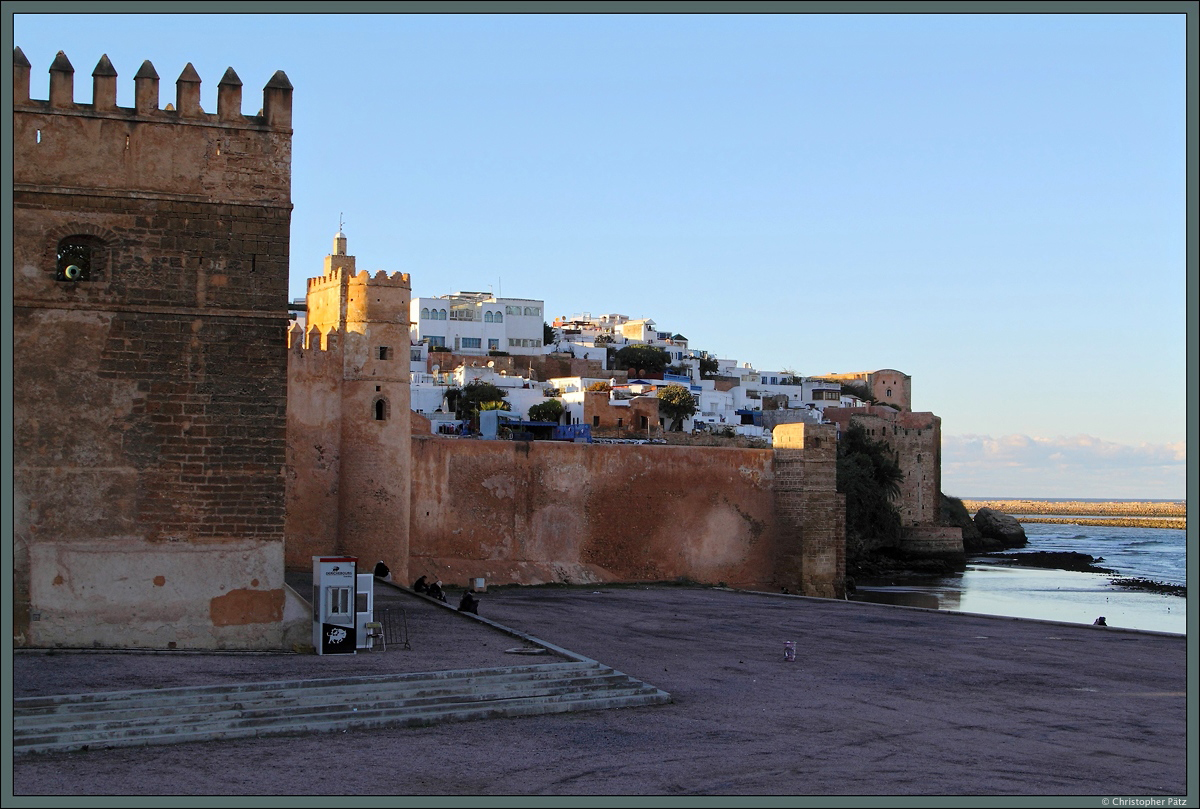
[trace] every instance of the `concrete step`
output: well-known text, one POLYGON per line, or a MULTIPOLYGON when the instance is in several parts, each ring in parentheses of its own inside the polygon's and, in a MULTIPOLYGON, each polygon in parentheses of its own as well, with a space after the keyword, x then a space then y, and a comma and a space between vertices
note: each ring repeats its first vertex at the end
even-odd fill
POLYGON ((78 714, 93 717, 106 710, 132 716, 140 712, 153 716, 165 711, 182 713, 203 707, 215 711, 232 705, 241 710, 247 697, 256 701, 273 700, 277 704, 326 704, 332 697, 341 702, 385 692, 399 698, 436 697, 487 688, 524 687, 542 681, 564 682, 566 678, 590 679, 604 674, 603 668, 583 667, 578 663, 560 663, 541 666, 526 666, 479 670, 456 670, 396 675, 384 675, 162 689, 82 695, 67 698, 56 696, 22 699, 21 720, 41 722, 40 717, 58 716, 63 718, 78 714))
POLYGON ((423 725, 452 721, 656 704, 671 701, 667 693, 594 662, 571 662, 497 668, 194 687, 14 699, 13 734, 14 753, 45 752, 370 728, 423 725))
POLYGON ((631 691, 631 680, 615 672, 598 672, 589 676, 564 676, 552 679, 513 680, 509 676, 496 683, 480 680, 453 689, 442 686, 424 690, 411 683, 397 691, 376 683, 369 693, 350 691, 338 693, 316 688, 317 694, 305 694, 306 689, 298 689, 296 698, 272 696, 262 700, 239 692, 237 701, 166 704, 155 698, 156 707, 136 707, 137 702, 114 708, 92 703, 90 711, 14 717, 14 733, 60 734, 159 727, 170 719, 177 725, 235 722, 247 725, 279 722, 289 717, 307 717, 325 714, 412 711, 449 704, 511 701, 522 698, 552 699, 585 693, 597 695, 631 691))
POLYGON ((226 694, 222 700, 208 696, 195 700, 184 693, 172 701, 157 696, 144 701, 124 700, 112 705, 102 703, 66 704, 54 708, 40 707, 14 718, 14 728, 68 728, 81 724, 90 726, 109 721, 120 722, 122 726, 131 726, 139 722, 154 723, 172 716, 183 722, 199 715, 210 718, 228 715, 241 717, 295 715, 339 710, 344 704, 360 710, 371 708, 412 708, 456 700, 475 701, 538 695, 552 696, 559 694, 627 687, 630 679, 616 672, 597 671, 584 674, 566 674, 553 678, 514 675, 461 682, 455 685, 410 682, 394 687, 387 683, 372 683, 365 687, 349 685, 338 688, 298 688, 288 692, 269 692, 257 694, 242 692, 226 694))

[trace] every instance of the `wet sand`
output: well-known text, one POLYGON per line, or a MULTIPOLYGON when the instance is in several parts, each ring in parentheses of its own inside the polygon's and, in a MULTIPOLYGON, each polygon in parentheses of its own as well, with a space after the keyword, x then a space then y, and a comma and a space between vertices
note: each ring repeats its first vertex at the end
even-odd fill
POLYGON ((1141 589, 1125 589, 1112 586, 1113 575, 1006 565, 986 559, 976 559, 960 574, 894 584, 886 581, 861 582, 853 598, 860 601, 1002 616, 1060 621, 1090 626, 1097 617, 1105 616, 1110 626, 1183 635, 1187 632, 1187 600, 1179 596, 1141 589))

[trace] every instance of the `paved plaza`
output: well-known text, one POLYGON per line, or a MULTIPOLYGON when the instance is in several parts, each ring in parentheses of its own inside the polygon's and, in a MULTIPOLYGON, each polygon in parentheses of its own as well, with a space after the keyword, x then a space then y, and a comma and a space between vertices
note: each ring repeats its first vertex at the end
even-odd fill
MULTIPOLYGON (((24 756, 14 762, 15 795, 965 795, 1180 796, 1186 794, 1186 639, 1178 636, 780 595, 670 586, 494 588, 482 596, 482 617, 603 663, 669 692, 675 701, 661 706, 456 723, 435 726, 24 756), (797 642, 797 660, 784 661, 784 642, 797 642)), ((19 652, 14 661, 15 696, 505 665, 539 660, 513 655, 527 640, 395 588, 379 595, 379 604, 405 608, 411 647, 342 657, 276 654, 19 652)))

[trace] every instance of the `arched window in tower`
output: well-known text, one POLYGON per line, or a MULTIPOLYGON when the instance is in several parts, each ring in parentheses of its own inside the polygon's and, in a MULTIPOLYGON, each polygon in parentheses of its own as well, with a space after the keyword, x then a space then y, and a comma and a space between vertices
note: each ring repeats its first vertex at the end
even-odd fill
POLYGON ((378 398, 374 404, 374 419, 378 421, 383 421, 388 419, 389 413, 389 409, 387 400, 383 398, 378 398))
POLYGON ((447 310, 443 309, 437 311, 437 320, 447 320, 447 310))
POLYGON ((68 236, 59 241, 56 254, 56 281, 83 282, 96 280, 100 277, 103 263, 105 243, 95 236, 81 234, 68 236))
POLYGON ((484 315, 484 323, 493 323, 494 321, 493 313, 491 311, 487 311, 484 315))
POLYGON ((494 315, 494 322, 499 323, 503 322, 503 312, 497 311, 494 315))
POLYGON ((420 318, 424 320, 430 319, 430 311, 428 307, 422 307, 420 318))

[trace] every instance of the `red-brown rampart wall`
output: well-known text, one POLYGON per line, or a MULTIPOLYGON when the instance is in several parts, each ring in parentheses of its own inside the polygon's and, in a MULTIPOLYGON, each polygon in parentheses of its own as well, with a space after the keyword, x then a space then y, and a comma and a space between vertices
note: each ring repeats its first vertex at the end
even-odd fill
POLYGON ((696 581, 737 585, 774 586, 775 531, 772 452, 731 448, 691 448, 651 445, 582 445, 553 442, 474 441, 413 436, 412 517, 409 580, 423 574, 459 585, 479 576, 491 583, 654 581, 685 577, 696 581))

